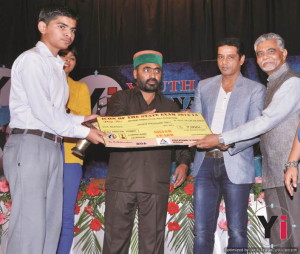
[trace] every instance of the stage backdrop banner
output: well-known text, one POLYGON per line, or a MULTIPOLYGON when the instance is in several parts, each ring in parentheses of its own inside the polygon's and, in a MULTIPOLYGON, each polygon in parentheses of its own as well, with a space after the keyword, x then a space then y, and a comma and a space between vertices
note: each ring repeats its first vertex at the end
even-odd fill
MULTIPOLYGON (((216 61, 202 61, 200 62, 189 62, 167 63, 163 64, 163 81, 161 86, 161 90, 163 94, 177 103, 182 110, 190 109, 193 99, 193 93, 199 81, 213 76, 219 74, 216 61)), ((135 85, 132 73, 133 69, 133 65, 125 65, 121 66, 109 67, 93 69, 78 69, 73 76, 74 80, 79 80, 86 83, 90 90, 93 113, 105 114, 106 109, 105 107, 110 97, 119 90, 132 89, 135 85)), ((245 63, 242 70, 243 75, 251 79, 265 84, 267 76, 259 69, 254 59, 246 59, 245 63)), ((0 68, 0 105, 8 105, 10 82, 10 69, 4 68, 0 68)), ((288 62, 293 69, 300 72, 300 56, 291 56, 287 58, 288 62)))
MULTIPOLYGON (((199 81, 216 75, 220 74, 217 65, 216 61, 203 61, 199 62, 189 62, 167 63, 163 64, 163 81, 161 87, 161 92, 167 97, 175 101, 182 110, 190 109, 193 101, 193 93, 199 81)), ((82 69, 78 70, 74 78, 83 82, 86 82, 90 88, 93 112, 96 112, 99 108, 101 109, 100 113, 105 114, 105 106, 112 94, 121 89, 125 90, 133 88, 136 85, 132 75, 133 69, 133 65, 123 65, 125 66, 108 67, 96 69, 82 69), (114 80, 113 84, 103 79, 108 77, 114 80)), ((255 59, 247 59, 242 69, 242 72, 244 76, 261 83, 266 84, 267 80, 267 75, 260 70, 256 63, 255 59)), ((300 72, 300 56, 292 56, 288 58, 288 62, 292 68, 299 72, 300 72)))

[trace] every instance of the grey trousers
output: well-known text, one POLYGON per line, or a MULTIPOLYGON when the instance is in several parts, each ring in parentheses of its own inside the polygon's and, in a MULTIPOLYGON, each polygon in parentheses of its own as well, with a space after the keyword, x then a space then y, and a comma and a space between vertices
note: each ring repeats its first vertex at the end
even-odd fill
POLYGON ((45 138, 29 134, 13 134, 9 139, 4 148, 4 172, 9 184, 12 197, 12 208, 9 221, 7 254, 55 254, 57 247, 61 228, 62 212, 62 200, 63 166, 61 145, 45 138))
MULTIPOLYGON (((293 199, 291 198, 284 187, 278 187, 265 190, 265 201, 267 206, 267 210, 268 220, 269 221, 271 216, 278 216, 278 217, 271 230, 271 234, 270 243, 274 245, 274 248, 298 248, 298 252, 292 252, 295 253, 300 253, 300 186, 298 183, 298 191, 294 193, 293 199), (284 221, 279 219, 281 215, 288 215, 286 220, 288 229, 287 230, 287 239, 280 239, 280 222, 284 221), (292 227, 292 225, 296 225, 296 227, 292 227)), ((279 251, 275 253, 286 253, 288 252, 283 250, 282 252, 279 251)))

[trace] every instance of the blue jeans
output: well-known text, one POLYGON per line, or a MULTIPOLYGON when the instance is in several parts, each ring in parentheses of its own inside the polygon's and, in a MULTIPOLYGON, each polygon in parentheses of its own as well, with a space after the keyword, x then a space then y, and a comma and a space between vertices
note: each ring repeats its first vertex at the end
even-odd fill
POLYGON ((58 247, 57 254, 69 254, 72 244, 74 233, 74 210, 75 206, 79 187, 82 176, 82 166, 78 163, 64 163, 63 182, 63 207, 62 228, 58 247))
POLYGON ((194 207, 195 215, 195 225, 194 254, 208 254, 213 253, 214 245, 214 234, 216 230, 218 215, 219 217, 219 207, 222 195, 224 197, 226 212, 226 216, 228 227, 228 236, 229 234, 228 248, 247 248, 248 244, 247 233, 247 228, 248 216, 247 211, 250 188, 250 184, 235 184, 230 181, 227 175, 223 158, 205 158, 195 179, 194 207))

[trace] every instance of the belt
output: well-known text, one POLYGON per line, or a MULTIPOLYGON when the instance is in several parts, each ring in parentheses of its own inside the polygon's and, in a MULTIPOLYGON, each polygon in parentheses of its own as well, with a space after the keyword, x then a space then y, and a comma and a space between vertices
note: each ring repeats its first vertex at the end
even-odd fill
POLYGON ((62 143, 62 138, 51 133, 46 132, 39 130, 29 129, 25 129, 13 128, 11 134, 30 134, 43 137, 50 140, 55 142, 56 143, 62 143))
POLYGON ((223 152, 221 151, 209 151, 205 153, 205 158, 223 158, 223 152))
POLYGON ((72 143, 76 144, 80 139, 76 138, 66 137, 63 138, 64 143, 72 143))

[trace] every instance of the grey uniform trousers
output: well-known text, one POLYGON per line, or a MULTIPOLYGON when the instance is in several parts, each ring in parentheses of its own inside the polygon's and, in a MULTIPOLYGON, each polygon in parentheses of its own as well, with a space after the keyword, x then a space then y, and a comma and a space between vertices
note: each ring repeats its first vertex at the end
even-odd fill
POLYGON ((9 220, 8 237, 7 254, 55 254, 57 247, 61 228, 62 212, 62 201, 63 165, 61 148, 61 144, 55 142, 42 137, 29 134, 13 134, 9 139, 4 148, 4 172, 9 184, 12 197, 12 208, 9 220))

